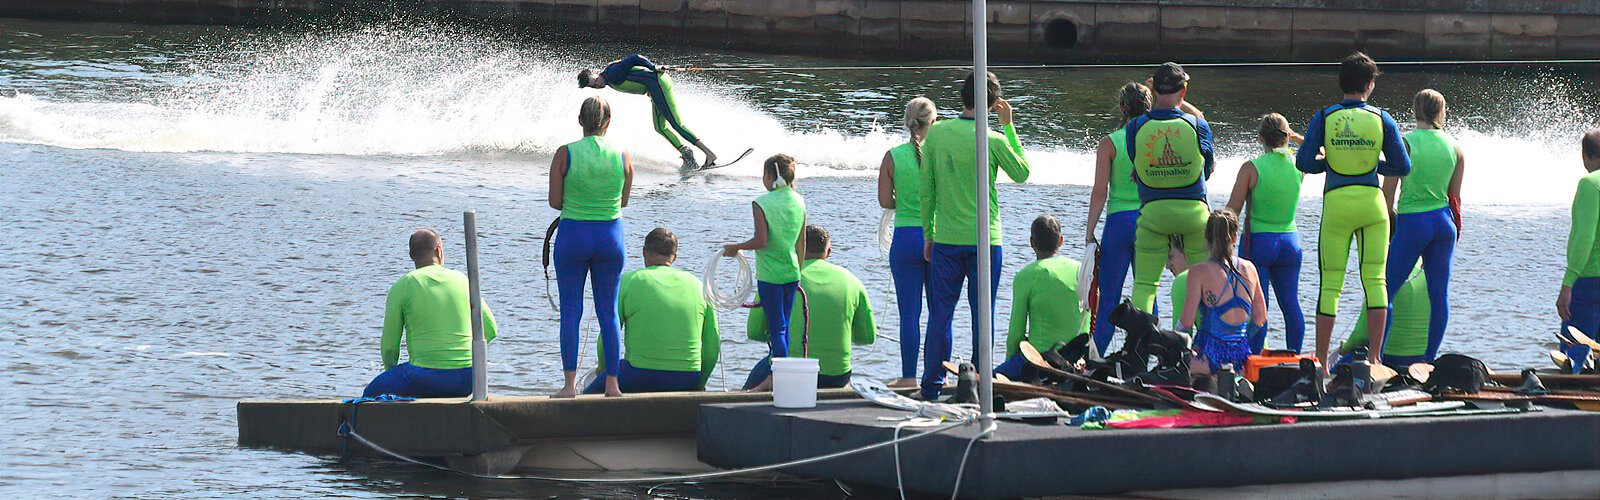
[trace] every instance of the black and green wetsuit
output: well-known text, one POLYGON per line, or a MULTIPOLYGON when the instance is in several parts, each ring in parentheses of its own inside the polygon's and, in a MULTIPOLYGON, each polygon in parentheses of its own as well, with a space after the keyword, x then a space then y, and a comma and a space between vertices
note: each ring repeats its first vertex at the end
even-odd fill
POLYGON ((654 125, 658 133, 663 137, 677 150, 683 150, 685 141, 692 144, 698 142, 697 137, 683 125, 675 106, 675 101, 670 77, 658 69, 656 65, 642 55, 635 54, 607 65, 601 74, 608 86, 615 90, 631 94, 648 95, 652 101, 654 125))

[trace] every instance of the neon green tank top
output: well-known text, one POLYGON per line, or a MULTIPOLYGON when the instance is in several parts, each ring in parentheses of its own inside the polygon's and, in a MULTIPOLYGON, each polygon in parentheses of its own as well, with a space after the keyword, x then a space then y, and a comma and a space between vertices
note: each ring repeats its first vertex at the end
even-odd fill
POLYGON ((758 281, 778 284, 794 282, 800 280, 800 259, 795 253, 795 246, 802 232, 806 214, 805 200, 791 187, 783 186, 759 197, 755 202, 762 210, 768 225, 767 247, 756 251, 756 277, 758 281))
POLYGON ((1203 179, 1205 160, 1198 146, 1198 134, 1194 127, 1181 118, 1148 120, 1137 131, 1141 157, 1130 159, 1140 182, 1148 187, 1158 189, 1174 189, 1192 185, 1203 179))
POLYGON ((569 156, 568 170, 564 178, 562 219, 590 221, 606 221, 618 219, 621 213, 621 201, 625 178, 623 154, 619 149, 612 148, 602 136, 589 136, 567 145, 569 156))
POLYGON ((1250 232, 1255 233, 1289 233, 1296 232, 1295 218, 1304 175, 1294 165, 1293 152, 1286 147, 1264 153, 1250 161, 1257 171, 1258 181, 1250 197, 1249 216, 1250 232))
POLYGON ((916 153, 916 147, 911 141, 889 150, 893 163, 893 180, 895 195, 895 227, 922 226, 921 191, 922 169, 916 153))
POLYGON ((1110 214, 1139 209, 1141 205, 1139 198, 1136 184, 1132 177, 1133 165, 1126 152, 1126 131, 1125 127, 1111 133, 1108 137, 1112 142, 1115 150, 1110 173, 1106 213, 1110 214))
POLYGON ((1404 138, 1412 163, 1412 172, 1403 179, 1395 212, 1402 214, 1432 211, 1448 206, 1448 190, 1457 162, 1457 146, 1450 136, 1439 130, 1419 129, 1406 134, 1404 138))
POLYGON ((1325 137, 1323 146, 1327 163, 1334 172, 1347 176, 1364 176, 1376 169, 1383 142, 1383 120, 1379 114, 1360 108, 1345 108, 1333 112, 1326 116, 1324 130, 1325 137))

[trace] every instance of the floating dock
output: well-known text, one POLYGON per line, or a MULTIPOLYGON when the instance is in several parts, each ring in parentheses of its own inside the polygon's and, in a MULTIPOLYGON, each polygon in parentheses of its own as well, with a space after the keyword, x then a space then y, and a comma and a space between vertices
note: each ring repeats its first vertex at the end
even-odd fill
MULTIPOLYGON (((994 434, 973 444, 962 477, 961 498, 1007 498, 1058 495, 1095 495, 1190 488, 1219 488, 1256 485, 1493 475, 1527 472, 1600 470, 1600 413, 1546 409, 1520 414, 1300 422, 1292 424, 1196 429, 1084 430, 1060 424, 1039 425, 1002 421, 994 434)), ((813 409, 785 410, 766 404, 715 404, 700 409, 698 456, 701 462, 721 468, 751 467, 818 456, 891 440, 896 422, 879 417, 902 418, 910 415, 859 400, 826 402, 813 409)), ((980 428, 973 425, 900 445, 900 477, 907 490, 946 498, 951 494, 963 451, 980 428)), ((892 490, 898 486, 893 450, 885 448, 846 458, 787 469, 788 473, 892 490)), ((910 427, 902 433, 926 432, 910 427)), ((1578 486, 1592 491, 1593 483, 1578 486)))

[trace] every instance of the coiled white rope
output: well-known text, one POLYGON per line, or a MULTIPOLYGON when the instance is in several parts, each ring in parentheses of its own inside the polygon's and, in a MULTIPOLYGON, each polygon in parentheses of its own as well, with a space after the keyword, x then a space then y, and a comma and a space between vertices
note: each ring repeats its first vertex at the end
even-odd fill
POLYGON ((882 255, 888 258, 892 246, 894 229, 895 212, 894 209, 884 209, 880 222, 878 233, 878 245, 882 255))
POLYGON ((1099 247, 1098 242, 1090 242, 1086 244, 1084 257, 1077 275, 1077 287, 1079 307, 1080 311, 1090 311, 1092 306, 1089 302, 1093 280, 1098 261, 1099 247))
POLYGON ((729 257, 724 257, 720 249, 713 253, 708 261, 704 272, 703 293, 704 299, 718 309, 724 311, 730 311, 745 304, 754 293, 754 275, 749 258, 742 251, 731 258, 738 262, 738 271, 734 278, 734 288, 731 294, 724 294, 718 285, 719 279, 719 265, 722 260, 729 257))

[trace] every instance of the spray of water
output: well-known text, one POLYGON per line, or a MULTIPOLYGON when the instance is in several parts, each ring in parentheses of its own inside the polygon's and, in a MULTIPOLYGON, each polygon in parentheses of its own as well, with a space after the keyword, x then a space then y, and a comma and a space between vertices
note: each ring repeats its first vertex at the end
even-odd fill
MULTIPOLYGON (((679 158, 652 129, 649 102, 642 97, 576 87, 574 73, 604 56, 566 52, 447 27, 379 25, 351 31, 297 35, 265 35, 233 41, 191 65, 172 88, 124 101, 47 99, 20 92, 0 97, 0 142, 151 152, 219 152, 403 156, 498 154, 544 155, 577 138, 576 105, 589 95, 602 95, 613 103, 612 138, 631 146, 638 165, 669 170, 679 158)), ((1465 195, 1474 202, 1545 202, 1552 187, 1566 188, 1579 174, 1575 136, 1596 121, 1568 99, 1575 92, 1558 78, 1547 78, 1521 89, 1486 88, 1476 101, 1502 103, 1519 109, 1509 121, 1478 118, 1506 114, 1460 109, 1449 126, 1471 154, 1465 195)), ((874 126, 854 135, 819 123, 785 124, 709 74, 676 74, 676 92, 688 126, 726 157, 754 147, 756 159, 721 173, 755 176, 762 156, 784 151, 802 157, 808 175, 866 176, 874 173, 884 151, 905 139, 897 126, 874 126)), ((1035 168, 1030 183, 1083 184, 1092 182, 1093 153, 1058 144, 1029 143, 1029 157, 1035 168)), ((1239 165, 1253 156, 1253 147, 1236 145, 1218 159, 1218 170, 1208 185, 1216 197, 1226 197, 1239 165)), ((1310 197, 1320 192, 1319 178, 1312 177, 1305 191, 1310 197)))

